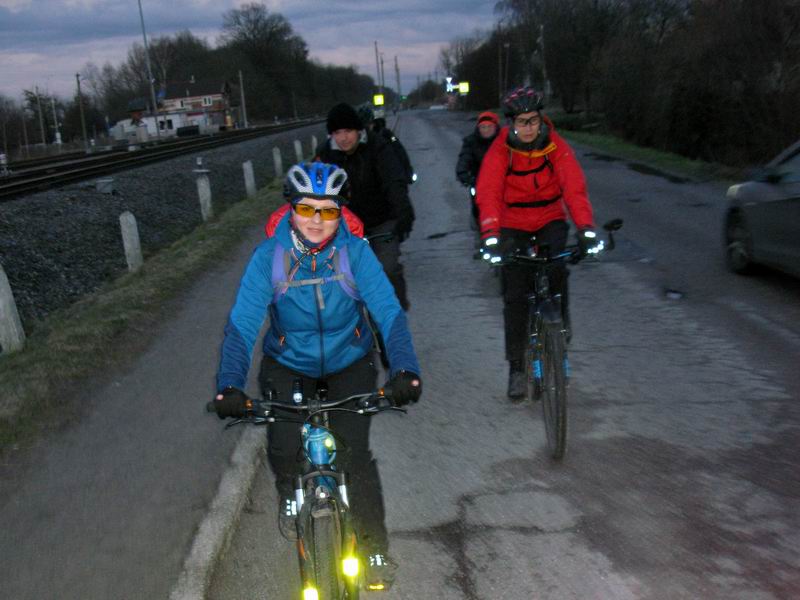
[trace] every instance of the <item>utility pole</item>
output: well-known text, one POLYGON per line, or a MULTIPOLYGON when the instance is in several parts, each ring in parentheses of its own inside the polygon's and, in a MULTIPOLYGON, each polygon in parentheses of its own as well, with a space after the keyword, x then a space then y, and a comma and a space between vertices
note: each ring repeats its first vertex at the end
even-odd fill
POLYGON ((25 152, 27 157, 30 158, 30 152, 28 136, 27 132, 26 115, 26 109, 24 107, 21 113, 22 127, 24 139, 25 147, 25 152))
POLYGON ((244 123, 244 127, 247 128, 249 127, 248 123, 246 110, 244 89, 242 72, 243 71, 239 70, 240 94, 241 100, 240 100, 242 112, 242 118, 244 123))
POLYGON ((87 154, 89 153, 89 147, 87 137, 85 120, 83 106, 82 96, 80 84, 80 73, 76 73, 77 88, 78 102, 79 106, 82 130, 83 139, 84 145, 84 149, 87 154))
POLYGON ((43 114, 42 110, 40 97, 38 91, 38 86, 35 86, 35 92, 38 110, 41 138, 41 142, 44 147, 46 145, 46 141, 44 123, 43 114))
POLYGON ((502 50, 503 46, 498 35, 498 100, 499 104, 502 104, 503 94, 503 75, 502 50))
POLYGON ((378 48, 377 41, 374 42, 375 49, 376 67, 378 88, 381 95, 383 93, 383 89, 381 73, 379 54, 378 48))
POLYGON ((508 89, 509 64, 510 50, 510 43, 506 41, 503 45, 505 49, 506 53, 505 62, 504 85, 504 89, 508 89))
POLYGON ((383 90, 385 86, 384 67, 384 55, 381 51, 380 56, 380 80, 381 90, 383 93, 383 90))
POLYGON ((394 58, 395 66, 396 82, 397 88, 398 104, 402 101, 402 97, 400 78, 400 73, 398 63, 397 54, 394 58))
POLYGON ((56 111, 54 96, 51 96, 51 105, 54 123, 55 139, 54 143, 60 146, 62 142, 61 135, 59 128, 59 124, 56 111))
POLYGON ((543 90, 545 98, 549 97, 549 87, 546 70, 545 48, 544 41, 544 26, 540 24, 540 39, 539 37, 542 63, 543 85, 543 90))
POLYGON ((151 116, 154 118, 157 137, 160 142, 160 127, 158 122, 157 109, 157 102, 154 87, 154 83, 149 56, 149 51, 141 3, 141 0, 138 0, 138 4, 145 52, 145 58, 146 66, 150 87, 152 106, 151 116))

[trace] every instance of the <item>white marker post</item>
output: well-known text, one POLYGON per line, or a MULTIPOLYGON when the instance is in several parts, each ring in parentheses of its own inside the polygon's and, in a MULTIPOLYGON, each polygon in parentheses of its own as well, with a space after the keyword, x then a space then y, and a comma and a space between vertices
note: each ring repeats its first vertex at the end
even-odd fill
POLYGON ((197 168, 192 171, 198 176, 196 181, 200 205, 202 220, 205 222, 213 217, 212 193, 208 173, 211 171, 202 168, 202 157, 197 157, 197 168))
POLYGON ((134 215, 130 211, 126 211, 120 214, 119 218, 125 254, 129 272, 136 272, 143 266, 143 260, 137 223, 134 215))
POLYGON ((250 198, 254 197, 256 194, 256 188, 253 164, 250 159, 242 164, 243 168, 246 193, 247 197, 250 198))
POLYGON ((282 158, 280 149, 278 147, 274 147, 272 153, 273 151, 273 158, 275 174, 275 178, 281 179, 284 174, 282 163, 282 158))
POLYGON ((296 158, 298 163, 302 162, 304 158, 302 149, 302 145, 300 140, 295 140, 294 143, 294 147, 296 158))
POLYGON ((9 281, 1 264, 0 266, 0 345, 2 352, 7 354, 23 349, 25 342, 25 335, 18 312, 9 281))

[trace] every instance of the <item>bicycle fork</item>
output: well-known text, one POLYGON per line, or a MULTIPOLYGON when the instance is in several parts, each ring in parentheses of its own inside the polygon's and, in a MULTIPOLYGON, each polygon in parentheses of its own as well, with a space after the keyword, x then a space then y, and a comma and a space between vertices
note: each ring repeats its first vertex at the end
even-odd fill
POLYGON ((319 551, 309 541, 309 527, 316 518, 332 518, 338 523, 339 538, 331 541, 339 547, 331 549, 339 560, 337 567, 341 571, 348 598, 358 598, 360 564, 357 553, 357 540, 350 517, 346 474, 334 470, 333 463, 336 456, 335 438, 325 429, 306 424, 302 431, 304 446, 310 469, 305 475, 298 476, 295 481, 295 497, 297 508, 298 541, 297 546, 300 573, 304 600, 317 600, 318 594, 313 552, 319 551))

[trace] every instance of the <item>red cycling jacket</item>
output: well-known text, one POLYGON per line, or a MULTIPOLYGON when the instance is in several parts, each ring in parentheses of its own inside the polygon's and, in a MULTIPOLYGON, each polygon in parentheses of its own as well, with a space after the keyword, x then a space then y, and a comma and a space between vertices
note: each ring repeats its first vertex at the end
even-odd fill
MULTIPOLYGON (((358 237, 364 237, 364 226, 362 221, 350 210, 346 207, 342 207, 342 216, 347 224, 350 233, 358 237)), ((287 203, 271 213, 265 226, 265 231, 266 237, 272 237, 277 227, 281 220, 291 207, 290 203, 287 203)))
POLYGON ((511 148, 506 144, 509 127, 503 127, 487 152, 481 165, 477 185, 476 202, 480 211, 480 227, 483 238, 498 234, 501 227, 534 232, 553 220, 566 220, 567 212, 578 229, 594 227, 592 207, 589 202, 584 174, 571 148, 562 137, 556 133, 550 121, 544 117, 550 129, 550 143, 545 149, 526 152, 511 148))

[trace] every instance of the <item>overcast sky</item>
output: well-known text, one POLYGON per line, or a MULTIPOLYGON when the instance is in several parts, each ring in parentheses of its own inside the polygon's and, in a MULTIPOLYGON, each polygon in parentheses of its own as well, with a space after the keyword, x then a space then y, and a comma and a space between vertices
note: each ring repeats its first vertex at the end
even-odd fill
MULTIPOLYGON (((495 0, 264 0, 268 10, 283 14, 307 43, 311 57, 330 64, 355 65, 360 72, 376 78, 374 41, 383 54, 386 85, 395 88, 394 55, 398 56, 403 93, 415 87, 417 75, 425 77, 437 67, 439 48, 454 38, 493 27, 495 0)), ((74 95, 76 75, 88 61, 101 66, 108 61, 116 67, 124 60, 131 45, 142 40, 137 0, 0 0, 0 93, 19 101, 23 89, 31 89, 35 85, 64 97, 74 95)), ((220 32, 223 13, 248 2, 233 0, 141 0, 148 37, 171 34, 186 29, 214 44, 220 32)))

